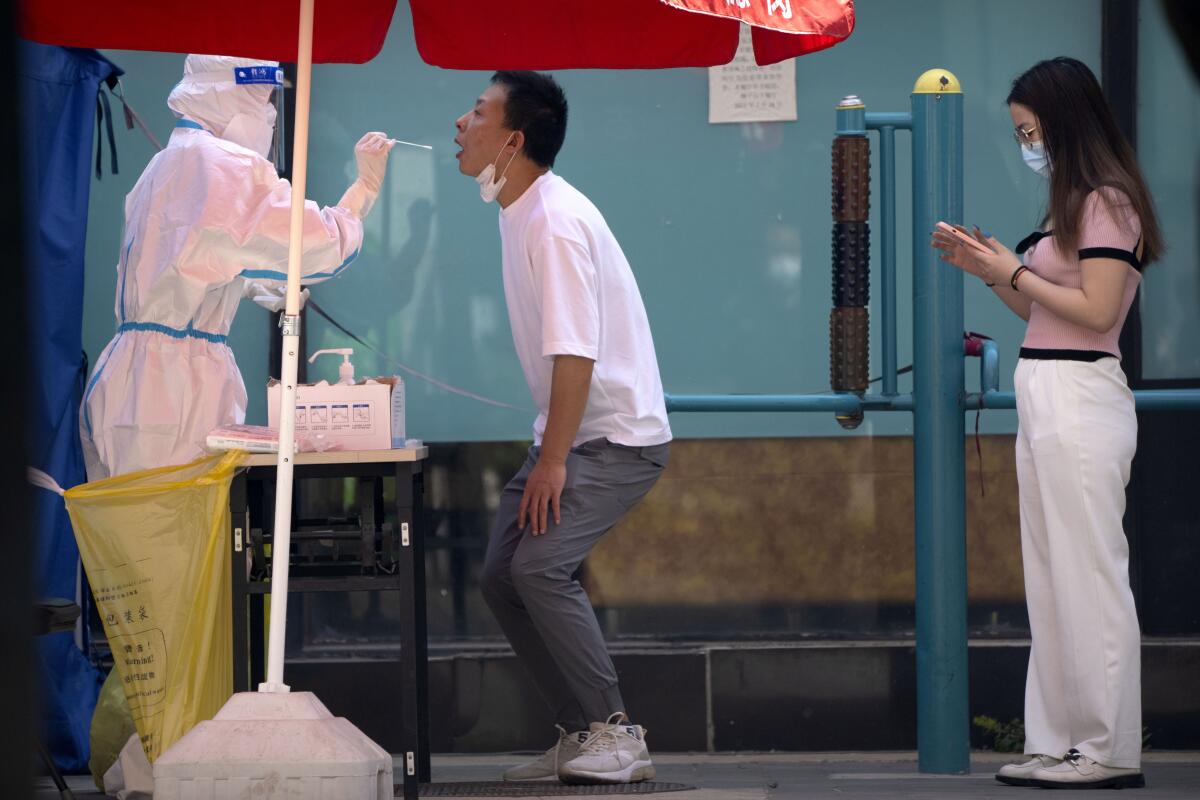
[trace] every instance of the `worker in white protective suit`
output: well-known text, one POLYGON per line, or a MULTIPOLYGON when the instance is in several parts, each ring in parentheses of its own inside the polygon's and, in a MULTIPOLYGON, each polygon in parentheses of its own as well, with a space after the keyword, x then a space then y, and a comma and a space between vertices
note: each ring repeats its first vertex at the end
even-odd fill
MULTIPOLYGON (((166 148, 153 158, 126 199, 115 308, 118 331, 98 359, 86 389, 80 423, 89 481, 143 469, 188 462, 202 456, 206 434, 219 425, 244 423, 247 394, 227 336, 242 296, 272 299, 281 308, 288 258, 291 188, 266 157, 273 141, 276 111, 270 100, 282 81, 277 62, 189 54, 182 79, 167 99, 178 120, 166 148)), ((392 142, 383 133, 367 133, 354 148, 359 175, 336 206, 321 208, 307 200, 304 207, 302 273, 305 284, 336 277, 357 255, 363 239, 363 222, 381 188, 392 142)))

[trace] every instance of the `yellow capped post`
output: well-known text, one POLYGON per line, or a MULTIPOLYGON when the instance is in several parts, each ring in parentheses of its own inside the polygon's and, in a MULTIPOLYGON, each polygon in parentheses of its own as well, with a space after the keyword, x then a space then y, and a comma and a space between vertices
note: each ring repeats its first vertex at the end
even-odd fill
POLYGON ((938 68, 929 70, 920 75, 914 85, 913 94, 962 94, 962 88, 956 76, 948 70, 938 68))

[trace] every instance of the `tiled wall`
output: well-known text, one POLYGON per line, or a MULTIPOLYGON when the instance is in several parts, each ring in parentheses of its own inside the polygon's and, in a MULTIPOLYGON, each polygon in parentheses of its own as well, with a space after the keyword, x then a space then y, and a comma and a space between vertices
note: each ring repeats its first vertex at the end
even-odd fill
MULTIPOLYGON (((651 493, 600 543, 584 565, 582 578, 609 639, 689 639, 693 640, 904 637, 915 630, 912 443, 909 437, 843 437, 824 438, 682 439, 672 443, 669 468, 651 493)), ((426 499, 432 516, 427 541, 428 614, 430 635, 438 642, 501 638, 501 634, 480 596, 477 578, 500 491, 525 458, 527 442, 435 444, 426 471, 426 499)), ((1020 555, 1012 436, 981 437, 984 495, 980 495, 980 464, 973 437, 965 439, 969 589, 968 624, 972 636, 1027 637, 1020 555)), ((386 598, 377 610, 355 599, 348 615, 339 600, 311 596, 304 601, 314 631, 330 628, 329 639, 388 640, 398 608, 386 598)), ((333 485, 333 498, 306 484, 303 515, 318 517, 329 499, 340 509, 346 492, 333 485)))
MULTIPOLYGON (((730 440, 684 440, 673 443, 667 472, 646 499, 597 547, 587 563, 586 584, 597 607, 662 605, 912 603, 914 598, 913 441, 906 436, 730 440)), ((967 546, 971 602, 1023 603, 1016 479, 1012 436, 980 437, 983 495, 980 486, 980 459, 974 438, 967 438, 967 546)))

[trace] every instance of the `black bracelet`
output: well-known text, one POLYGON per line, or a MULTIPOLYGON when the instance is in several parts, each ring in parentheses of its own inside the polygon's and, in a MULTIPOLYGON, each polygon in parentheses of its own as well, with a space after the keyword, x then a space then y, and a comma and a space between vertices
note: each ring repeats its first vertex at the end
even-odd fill
POLYGON ((1017 284, 1017 280, 1021 274, 1029 269, 1027 266, 1022 265, 1015 270, 1010 278, 1010 286, 1015 291, 1019 291, 1017 284))

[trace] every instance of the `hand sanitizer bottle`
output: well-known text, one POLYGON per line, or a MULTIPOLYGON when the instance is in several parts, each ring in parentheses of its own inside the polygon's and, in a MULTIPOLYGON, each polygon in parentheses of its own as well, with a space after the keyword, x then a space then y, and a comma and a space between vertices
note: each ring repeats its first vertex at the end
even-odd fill
POLYGON ((343 356, 343 361, 339 366, 339 376, 338 385, 355 385, 354 368, 350 360, 350 356, 354 353, 352 348, 340 348, 338 349, 325 349, 315 352, 309 359, 309 364, 314 363, 317 357, 326 354, 334 354, 343 356))

